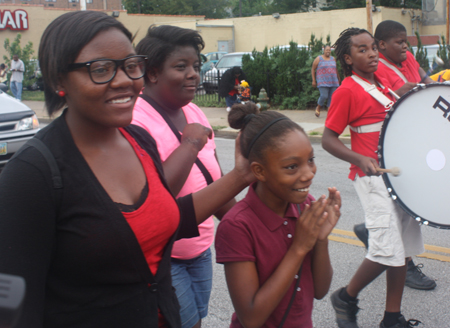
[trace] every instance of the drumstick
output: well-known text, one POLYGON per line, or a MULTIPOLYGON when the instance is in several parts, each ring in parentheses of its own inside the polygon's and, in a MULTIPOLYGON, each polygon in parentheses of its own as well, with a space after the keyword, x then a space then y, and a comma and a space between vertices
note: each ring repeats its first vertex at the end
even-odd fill
POLYGON ((389 173, 393 175, 394 176, 399 176, 401 172, 399 168, 397 167, 393 167, 390 169, 381 168, 377 167, 376 170, 379 172, 389 173))

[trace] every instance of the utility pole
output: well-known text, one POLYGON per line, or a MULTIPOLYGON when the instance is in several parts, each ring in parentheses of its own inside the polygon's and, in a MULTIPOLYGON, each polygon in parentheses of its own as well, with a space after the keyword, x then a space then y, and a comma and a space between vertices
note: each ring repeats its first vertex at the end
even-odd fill
POLYGON ((241 18, 242 16, 242 0, 239 0, 239 12, 241 18))
MULTIPOLYGON (((372 0, 366 0, 366 4, 367 22, 367 29, 372 35, 373 33, 372 14, 372 0)), ((448 1, 450 0, 446 0, 448 1)))
POLYGON ((448 46, 449 44, 449 15, 450 11, 449 4, 449 0, 446 0, 446 42, 448 46))

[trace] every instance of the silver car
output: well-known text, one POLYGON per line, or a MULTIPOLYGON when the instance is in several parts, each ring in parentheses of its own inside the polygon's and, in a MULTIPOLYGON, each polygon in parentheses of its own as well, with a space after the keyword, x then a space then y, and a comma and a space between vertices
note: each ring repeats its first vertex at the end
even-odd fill
POLYGON ((0 171, 19 148, 21 147, 39 131, 39 121, 34 111, 21 102, 10 96, 2 91, 0 91, 0 171))

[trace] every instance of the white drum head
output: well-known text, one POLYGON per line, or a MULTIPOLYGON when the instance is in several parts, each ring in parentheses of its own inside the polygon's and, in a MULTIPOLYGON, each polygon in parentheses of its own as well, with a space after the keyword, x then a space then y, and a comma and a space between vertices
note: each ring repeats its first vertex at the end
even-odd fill
POLYGON ((396 176, 384 173, 383 178, 392 198, 406 211, 412 216, 425 224, 440 228, 450 229, 450 213, 447 206, 450 202, 449 192, 450 176, 450 84, 431 84, 411 91, 400 99, 394 106, 392 112, 388 113, 381 132, 379 146, 380 166, 389 169, 395 167, 400 168, 400 175, 396 176))

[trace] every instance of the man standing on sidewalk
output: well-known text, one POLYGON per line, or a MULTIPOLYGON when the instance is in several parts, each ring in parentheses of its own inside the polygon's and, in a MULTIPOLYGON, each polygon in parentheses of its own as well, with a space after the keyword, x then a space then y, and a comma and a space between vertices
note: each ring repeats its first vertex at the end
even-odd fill
POLYGON ((22 85, 25 68, 23 61, 19 59, 18 55, 14 54, 16 55, 13 55, 13 60, 11 63, 11 69, 10 69, 12 73, 10 80, 10 88, 12 93, 14 97, 20 101, 21 100, 22 92, 22 85))

